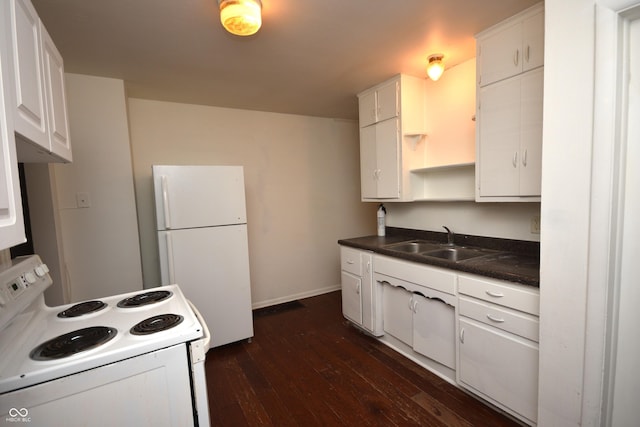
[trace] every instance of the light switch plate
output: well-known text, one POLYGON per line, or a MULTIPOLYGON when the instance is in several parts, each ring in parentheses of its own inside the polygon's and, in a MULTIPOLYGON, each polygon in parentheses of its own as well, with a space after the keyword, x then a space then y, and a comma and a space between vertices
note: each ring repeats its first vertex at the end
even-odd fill
POLYGON ((76 194, 76 199, 77 207, 80 208, 89 208, 91 205, 90 197, 88 192, 79 192, 77 193, 76 194))

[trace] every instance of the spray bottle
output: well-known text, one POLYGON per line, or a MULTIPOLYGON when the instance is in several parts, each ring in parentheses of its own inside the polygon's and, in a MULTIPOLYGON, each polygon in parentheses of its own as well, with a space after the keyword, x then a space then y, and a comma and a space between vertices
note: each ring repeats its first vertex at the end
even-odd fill
POLYGON ((386 210, 383 204, 380 204, 377 211, 377 235, 382 237, 385 236, 385 222, 386 210))

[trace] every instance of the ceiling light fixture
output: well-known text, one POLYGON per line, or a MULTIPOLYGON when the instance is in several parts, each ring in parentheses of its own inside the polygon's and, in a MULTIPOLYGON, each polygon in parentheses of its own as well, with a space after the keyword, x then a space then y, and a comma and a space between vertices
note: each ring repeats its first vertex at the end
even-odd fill
POLYGON ((220 17, 223 27, 232 34, 242 36, 247 36, 255 34, 260 28, 262 23, 261 14, 262 5, 261 0, 218 0, 220 11, 220 17))
POLYGON ((427 73, 429 77, 434 81, 436 81, 440 78, 444 71, 444 66, 443 59, 444 55, 440 54, 433 54, 428 57, 427 73))

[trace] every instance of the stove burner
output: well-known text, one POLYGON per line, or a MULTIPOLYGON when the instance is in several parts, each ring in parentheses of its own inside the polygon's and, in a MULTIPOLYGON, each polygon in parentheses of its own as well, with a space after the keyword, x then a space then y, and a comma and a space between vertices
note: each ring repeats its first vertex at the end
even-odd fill
POLYGON ((57 317, 62 318, 72 318, 95 312, 104 309, 108 305, 101 301, 96 300, 94 301, 88 301, 81 303, 75 305, 57 314, 57 317))
POLYGON ((109 327, 97 326, 82 329, 58 336, 41 344, 30 353, 30 357, 34 360, 44 361, 45 360, 54 360, 59 359, 92 349, 106 343, 115 337, 117 333, 117 329, 109 327))
POLYGON ((178 325, 184 320, 183 316, 174 314, 161 314, 163 315, 154 316, 144 320, 132 327, 130 331, 132 335, 146 335, 166 330, 178 325))
POLYGON ((117 303, 117 307, 124 308, 130 308, 143 306, 159 302, 172 296, 172 292, 163 290, 161 291, 152 291, 140 294, 130 297, 124 299, 117 303))

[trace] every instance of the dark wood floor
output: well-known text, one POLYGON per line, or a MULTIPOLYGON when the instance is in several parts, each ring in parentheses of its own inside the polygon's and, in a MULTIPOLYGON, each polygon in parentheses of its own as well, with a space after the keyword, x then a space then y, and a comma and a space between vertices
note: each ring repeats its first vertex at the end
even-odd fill
POLYGON ((212 426, 419 426, 513 426, 517 424, 353 327, 342 317, 339 291, 295 302, 254 312, 255 335, 251 343, 241 342, 210 350, 207 355, 206 368, 212 426))

